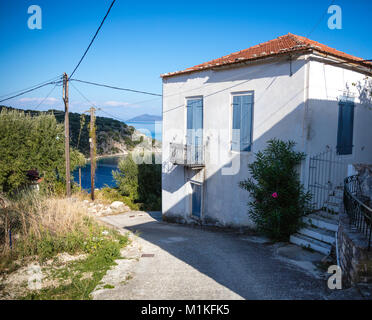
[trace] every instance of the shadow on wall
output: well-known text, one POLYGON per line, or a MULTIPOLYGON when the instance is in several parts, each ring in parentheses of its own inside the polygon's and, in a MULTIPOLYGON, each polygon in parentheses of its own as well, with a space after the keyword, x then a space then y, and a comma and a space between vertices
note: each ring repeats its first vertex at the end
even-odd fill
MULTIPOLYGON (((308 103, 308 111, 305 115, 305 104, 301 103, 291 112, 285 116, 281 115, 282 106, 259 122, 255 118, 253 133, 254 139, 251 153, 238 155, 239 154, 229 152, 229 145, 220 145, 214 146, 212 140, 220 141, 224 139, 212 139, 206 147, 206 157, 205 178, 203 182, 203 207, 201 219, 201 223, 230 227, 253 226, 247 214, 247 204, 249 200, 249 194, 238 186, 239 182, 248 177, 248 170, 247 165, 254 160, 254 153, 265 148, 268 140, 275 138, 283 140, 293 140, 297 143, 296 150, 312 155, 325 150, 327 146, 336 147, 337 141, 338 115, 339 106, 337 101, 318 100, 310 99, 308 103), (225 151, 219 164, 213 163, 212 159, 208 159, 208 155, 213 148, 223 148, 225 151), (238 164, 237 174, 227 175, 222 173, 234 162, 238 164), (264 124, 266 131, 261 129, 264 124), (274 121, 282 116, 278 122, 274 121), (304 119, 307 121, 304 127, 304 119), (257 136, 261 130, 261 135, 257 136)), ((192 222, 190 203, 190 189, 187 185, 192 176, 191 170, 180 165, 176 166, 164 161, 162 177, 163 199, 163 212, 169 220, 185 222, 192 222)), ((355 104, 354 118, 353 153, 350 158, 350 162, 372 163, 372 145, 371 134, 372 112, 362 104, 355 104)))
MULTIPOLYGON (((167 84, 176 83, 174 84, 181 83, 198 79, 200 80, 200 86, 207 86, 208 88, 213 88, 215 84, 227 81, 231 81, 238 82, 222 89, 204 95, 204 98, 215 95, 219 93, 227 91, 228 92, 234 91, 234 89, 253 80, 272 78, 269 84, 265 89, 265 92, 271 87, 278 78, 291 74, 293 75, 299 71, 304 65, 304 61, 299 60, 295 60, 291 62, 286 58, 269 65, 275 68, 275 77, 273 77, 271 69, 264 65, 257 65, 252 69, 248 69, 244 68, 243 71, 236 72, 230 77, 226 78, 222 72, 216 72, 212 70, 208 70, 204 71, 202 78, 199 73, 195 73, 180 75, 174 78, 170 78, 166 79, 167 84)), ((192 95, 196 92, 192 89, 181 92, 183 94, 188 95, 192 95)), ((166 112, 168 112, 184 107, 184 103, 167 110, 166 112)))

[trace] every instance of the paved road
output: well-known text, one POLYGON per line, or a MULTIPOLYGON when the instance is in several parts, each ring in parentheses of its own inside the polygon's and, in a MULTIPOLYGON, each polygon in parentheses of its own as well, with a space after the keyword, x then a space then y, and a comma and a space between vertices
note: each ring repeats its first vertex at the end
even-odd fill
POLYGON ((139 235, 134 238, 133 244, 123 253, 128 259, 119 260, 118 265, 104 277, 103 283, 114 285, 114 289, 103 289, 103 284, 92 294, 95 299, 280 299, 325 299, 332 298, 332 294, 326 286, 326 282, 322 277, 318 277, 276 255, 277 246, 259 241, 257 237, 228 232, 214 231, 193 227, 161 222, 161 215, 155 213, 133 212, 120 215, 103 217, 102 220, 123 230, 128 230, 139 235))

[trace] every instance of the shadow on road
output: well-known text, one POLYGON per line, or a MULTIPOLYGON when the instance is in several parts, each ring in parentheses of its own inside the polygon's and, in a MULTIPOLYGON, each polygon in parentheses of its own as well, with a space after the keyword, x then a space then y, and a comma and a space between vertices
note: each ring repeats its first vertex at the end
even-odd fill
POLYGON ((326 285, 325 281, 317 279, 293 266, 276 258, 273 253, 273 246, 266 244, 249 241, 249 236, 243 236, 233 232, 226 232, 206 230, 198 226, 188 226, 161 222, 161 212, 147 212, 155 220, 141 221, 135 221, 124 228, 138 234, 143 239, 153 244, 201 272, 245 299, 323 299, 326 292, 326 285))

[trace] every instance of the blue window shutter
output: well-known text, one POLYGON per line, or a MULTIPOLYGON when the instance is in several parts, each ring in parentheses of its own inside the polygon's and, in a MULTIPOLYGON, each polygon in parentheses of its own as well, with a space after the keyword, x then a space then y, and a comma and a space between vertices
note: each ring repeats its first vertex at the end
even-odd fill
POLYGON ((187 144, 192 144, 193 138, 193 131, 192 133, 193 125, 193 117, 194 119, 193 112, 193 105, 192 100, 188 100, 187 103, 187 144))
POLYGON ((192 189, 192 214, 195 216, 200 218, 201 214, 201 206, 202 186, 197 184, 191 183, 192 189))
POLYGON ((187 144, 190 146, 188 150, 188 161, 197 162, 202 160, 202 155, 203 135, 203 101, 201 97, 196 99, 187 99, 187 144))
POLYGON ((232 150, 237 151, 251 151, 252 133, 253 99, 253 95, 238 95, 233 97, 233 112, 232 135, 232 150))
POLYGON ((241 119, 241 97, 239 96, 233 96, 233 113, 232 134, 232 150, 236 151, 240 151, 240 139, 241 119))
POLYGON ((199 163, 202 159, 202 148, 201 150, 203 143, 203 108, 202 99, 197 99, 199 100, 195 100, 194 109, 194 128, 195 132, 194 145, 193 160, 197 163, 199 163))
POLYGON ((353 140, 353 133, 354 111, 354 102, 340 102, 339 105, 338 128, 337 137, 337 154, 343 155, 352 154, 353 140))
POLYGON ((248 101, 251 96, 245 95, 246 96, 242 96, 241 115, 241 137, 240 135, 241 149, 243 151, 250 151, 251 137, 251 132, 252 110, 252 104, 248 101))
POLYGON ((195 129, 195 145, 202 145, 202 141, 203 117, 203 108, 202 99, 199 99, 194 101, 194 116, 193 123, 194 121, 193 129, 195 129))

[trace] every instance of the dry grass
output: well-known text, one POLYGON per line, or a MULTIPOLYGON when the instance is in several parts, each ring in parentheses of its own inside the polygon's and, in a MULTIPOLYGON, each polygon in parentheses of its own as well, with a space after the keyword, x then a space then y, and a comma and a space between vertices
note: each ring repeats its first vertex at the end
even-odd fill
POLYGON ((70 199, 64 199, 50 198, 42 199, 32 196, 28 203, 24 201, 19 201, 14 204, 14 208, 20 215, 20 219, 22 227, 22 231, 23 235, 32 236, 41 239, 45 231, 47 231, 54 235, 65 235, 76 230, 79 225, 80 231, 84 232, 87 227, 83 220, 89 218, 86 211, 77 201, 73 201, 70 199))
POLYGON ((29 192, 21 195, 16 199, 7 200, 0 203, 0 298, 51 299, 89 299, 91 293, 107 271, 121 255, 120 250, 129 243, 128 236, 119 234, 119 232, 97 223, 87 212, 87 207, 81 200, 61 198, 50 195, 42 195, 38 193, 29 192), (41 289, 30 289, 27 284, 28 277, 23 277, 25 270, 31 270, 33 266, 37 266, 44 275, 41 289), (22 282, 22 290, 18 292, 13 290, 13 286, 19 286, 22 282), (75 262, 75 257, 85 257, 75 262), (9 231, 11 231, 12 244, 10 242, 9 231), (59 261, 65 256, 62 266, 59 261), (13 291, 13 295, 8 293, 13 291))
MULTIPOLYGON (((88 214, 86 208, 82 206, 80 201, 63 198, 58 198, 51 196, 42 196, 36 192, 26 192, 14 199, 7 201, 7 206, 0 208, 0 233, 1 237, 0 242, 1 246, 0 251, 2 258, 8 257, 16 255, 19 258, 37 255, 44 259, 64 250, 73 253, 84 247, 84 241, 95 233, 99 233, 99 227, 88 214)), ((11 260, 15 260, 13 256, 11 260)), ((8 259, 1 259, 5 261, 8 259)))

